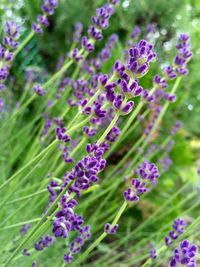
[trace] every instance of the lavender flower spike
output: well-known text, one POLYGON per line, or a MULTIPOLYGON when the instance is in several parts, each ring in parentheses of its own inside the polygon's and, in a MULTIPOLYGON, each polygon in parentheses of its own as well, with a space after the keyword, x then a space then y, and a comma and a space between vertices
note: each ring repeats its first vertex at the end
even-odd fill
POLYGON ((192 244, 190 244, 188 240, 185 240, 181 242, 179 248, 175 248, 174 252, 174 256, 172 258, 170 262, 170 267, 177 267, 181 266, 192 267, 196 267, 196 261, 195 256, 196 258, 198 249, 196 245, 192 244))
POLYGON ((105 233, 110 234, 115 234, 117 231, 119 225, 117 224, 115 224, 111 229, 111 224, 107 223, 106 223, 104 227, 104 229, 105 233))

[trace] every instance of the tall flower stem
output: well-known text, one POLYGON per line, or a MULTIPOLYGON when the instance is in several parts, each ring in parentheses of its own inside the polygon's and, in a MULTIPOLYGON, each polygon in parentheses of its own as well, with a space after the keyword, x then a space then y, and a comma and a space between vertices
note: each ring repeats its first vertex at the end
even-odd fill
POLYGON ((26 45, 34 36, 35 32, 32 30, 28 35, 20 44, 16 50, 13 56, 13 60, 18 54, 26 45))

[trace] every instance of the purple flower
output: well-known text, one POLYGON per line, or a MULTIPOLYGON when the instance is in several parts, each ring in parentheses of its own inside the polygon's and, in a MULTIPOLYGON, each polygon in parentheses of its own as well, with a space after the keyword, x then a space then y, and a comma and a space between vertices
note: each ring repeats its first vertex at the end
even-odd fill
POLYGON ((44 33, 43 32, 43 27, 47 27, 49 26, 49 22, 47 17, 54 14, 54 12, 58 5, 58 1, 56 0, 43 0, 43 6, 42 4, 41 9, 43 13, 43 14, 38 15, 37 18, 37 22, 34 22, 32 25, 32 29, 35 33, 40 34, 44 33))
POLYGON ((20 230, 20 234, 23 235, 27 234, 29 229, 30 229, 31 225, 32 224, 25 224, 25 226, 24 224, 20 230))
POLYGON ((83 24, 79 22, 75 24, 75 27, 73 35, 73 42, 78 43, 80 39, 83 29, 83 24))
POLYGON ((137 39, 141 33, 141 30, 139 26, 135 26, 132 31, 131 36, 132 39, 137 39))
POLYGON ((116 141, 117 138, 120 134, 120 129, 116 126, 114 126, 107 135, 106 138, 106 140, 112 143, 116 141))
POLYGON ((66 264, 67 262, 68 264, 72 262, 73 258, 73 257, 70 253, 66 253, 66 255, 65 253, 63 258, 65 262, 66 260, 66 264))
POLYGON ((190 50, 190 39, 189 35, 185 34, 181 34, 178 39, 178 44, 177 42, 176 48, 178 49, 178 53, 175 57, 174 59, 174 63, 176 66, 175 70, 178 75, 187 75, 188 73, 187 64, 189 60, 190 60, 192 56, 192 52, 190 50))
POLYGON ((90 53, 94 51, 94 45, 90 42, 86 36, 83 36, 82 39, 82 44, 83 48, 86 48, 84 49, 90 53))
POLYGON ((71 223, 65 219, 66 218, 62 216, 54 220, 53 225, 53 230, 52 230, 53 232, 55 237, 62 237, 62 235, 65 239, 67 237, 69 232, 71 228, 71 223))
POLYGON ((112 224, 106 223, 104 227, 104 232, 108 234, 115 234, 116 233, 119 226, 118 224, 115 224, 112 228, 111 225, 112 224))
POLYGON ((43 96, 47 93, 46 92, 42 87, 42 86, 38 84, 34 86, 33 89, 35 93, 39 96, 43 96))
POLYGON ((36 243, 35 244, 35 249, 39 251, 43 250, 43 249, 48 247, 52 245, 54 241, 53 237, 49 236, 51 235, 47 235, 43 237, 36 243))
POLYGON ((149 162, 145 160, 139 168, 139 174, 142 179, 147 179, 152 183, 153 183, 159 178, 159 174, 158 169, 154 163, 149 162))
POLYGON ((141 40, 138 44, 134 46, 129 50, 129 54, 130 58, 128 63, 127 68, 129 70, 129 74, 136 78, 142 77, 143 76, 148 72, 149 68, 149 63, 156 58, 156 54, 153 50, 153 45, 149 43, 145 40, 141 40))
POLYGON ((198 249, 196 245, 192 244, 190 244, 188 240, 185 240, 180 243, 179 248, 175 248, 174 253, 174 255, 170 261, 170 267, 177 267, 181 265, 183 266, 190 267, 194 267, 196 266, 196 262, 195 258, 197 255, 197 253, 198 249))
POLYGON ((69 136, 69 135, 66 134, 66 128, 58 127, 57 127, 55 131, 56 133, 57 139, 60 141, 62 141, 66 143, 70 141, 71 140, 69 136))
POLYGON ((174 220, 172 227, 173 227, 173 231, 172 229, 169 233, 169 236, 166 236, 165 239, 165 244, 168 246, 169 245, 183 233, 184 233, 185 229, 187 226, 187 224, 185 220, 181 219, 177 218, 179 219, 174 220))
POLYGON ((138 179, 134 179, 136 178, 132 179, 132 187, 128 188, 124 193, 124 197, 126 201, 131 202, 135 202, 139 201, 139 196, 146 192, 147 192, 146 184, 143 182, 142 182, 138 179))
POLYGON ((157 257, 157 252, 153 243, 151 243, 150 246, 150 258, 152 259, 156 259, 157 257))

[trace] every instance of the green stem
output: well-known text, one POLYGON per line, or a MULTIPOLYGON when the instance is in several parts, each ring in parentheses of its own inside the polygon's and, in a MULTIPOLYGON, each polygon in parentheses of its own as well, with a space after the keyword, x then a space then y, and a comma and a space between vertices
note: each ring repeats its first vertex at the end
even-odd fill
POLYGON ((13 59, 17 56, 17 55, 26 45, 33 37, 35 33, 33 30, 29 33, 29 34, 20 44, 16 50, 14 54, 13 59))
POLYGON ((26 221, 11 225, 0 228, 0 232, 1 231, 8 229, 17 227, 27 224, 37 222, 41 220, 41 218, 36 218, 34 219, 28 220, 26 221))

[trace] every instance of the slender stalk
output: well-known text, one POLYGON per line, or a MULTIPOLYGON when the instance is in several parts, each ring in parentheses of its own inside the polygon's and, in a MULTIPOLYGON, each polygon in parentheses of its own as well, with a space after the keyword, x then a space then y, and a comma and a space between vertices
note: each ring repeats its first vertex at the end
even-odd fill
POLYGON ((23 40, 15 51, 14 55, 13 56, 13 60, 18 54, 26 45, 33 37, 35 33, 33 30, 32 30, 27 37, 23 40))

